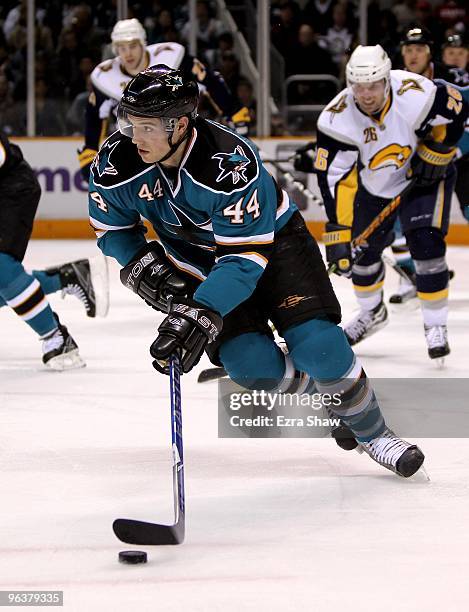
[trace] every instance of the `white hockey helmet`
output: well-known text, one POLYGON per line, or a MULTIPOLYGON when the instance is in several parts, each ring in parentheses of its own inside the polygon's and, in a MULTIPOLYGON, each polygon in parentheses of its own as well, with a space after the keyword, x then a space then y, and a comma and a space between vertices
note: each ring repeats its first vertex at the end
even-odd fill
POLYGON ((359 45, 353 52, 346 66, 346 76, 347 86, 350 87, 355 83, 370 83, 385 79, 385 98, 387 98, 390 88, 390 80, 391 62, 387 54, 380 45, 370 46, 365 46, 359 45))
POLYGON ((115 25, 111 33, 112 47, 113 52, 117 55, 117 51, 116 44, 120 42, 127 42, 135 40, 139 40, 144 48, 146 45, 146 33, 141 23, 137 19, 133 18, 118 21, 115 25))

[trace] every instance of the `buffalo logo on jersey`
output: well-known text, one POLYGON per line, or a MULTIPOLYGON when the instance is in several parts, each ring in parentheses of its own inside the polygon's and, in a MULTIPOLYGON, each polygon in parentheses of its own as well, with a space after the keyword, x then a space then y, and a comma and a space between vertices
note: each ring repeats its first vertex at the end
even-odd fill
POLYGON ((404 146, 394 143, 378 151, 369 161, 369 168, 372 170, 378 170, 390 166, 394 166, 398 169, 402 168, 410 157, 412 153, 412 149, 409 145, 404 146))
POLYGON ((117 175, 118 172, 114 165, 110 161, 110 157, 115 148, 119 143, 119 141, 116 141, 110 144, 107 142, 103 145, 98 156, 96 156, 95 160, 92 166, 92 169, 97 171, 99 178, 106 174, 111 175, 117 175))
POLYGON ((240 145, 237 145, 232 153, 225 153, 219 152, 212 156, 212 159, 217 159, 219 162, 219 166, 220 172, 216 180, 217 183, 231 176, 234 186, 241 180, 247 183, 249 178, 246 175, 246 168, 251 162, 240 145))

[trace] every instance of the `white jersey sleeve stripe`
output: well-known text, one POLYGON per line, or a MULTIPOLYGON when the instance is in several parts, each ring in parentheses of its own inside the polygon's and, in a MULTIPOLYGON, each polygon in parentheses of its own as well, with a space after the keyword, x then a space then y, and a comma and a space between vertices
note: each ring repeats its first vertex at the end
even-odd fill
POLYGON ((108 230, 116 230, 129 229, 134 227, 138 224, 134 223, 130 225, 121 226, 109 225, 103 223, 90 216, 90 222, 95 229, 108 230))
POLYGON ((217 264, 221 260, 227 257, 237 257, 241 258, 246 259, 255 263, 263 269, 265 269, 267 265, 268 261, 267 259, 256 253, 244 253, 242 254, 232 254, 224 255, 216 259, 217 264))
POLYGON ((257 235, 247 236, 223 236, 215 234, 214 233, 214 237, 218 245, 252 244, 269 244, 273 242, 274 236, 274 232, 269 232, 269 233, 257 235))

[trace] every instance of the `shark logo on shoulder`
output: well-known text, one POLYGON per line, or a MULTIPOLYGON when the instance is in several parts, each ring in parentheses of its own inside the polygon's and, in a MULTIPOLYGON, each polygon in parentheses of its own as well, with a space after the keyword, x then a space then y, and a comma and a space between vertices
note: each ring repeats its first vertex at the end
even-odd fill
POLYGON ((235 185, 241 180, 247 183, 249 178, 246 175, 246 168, 251 162, 244 152, 243 148, 238 144, 232 153, 217 153, 211 158, 219 160, 219 165, 220 173, 215 182, 220 182, 231 175, 233 183, 235 185))
POLYGON ((110 161, 110 157, 115 148, 119 143, 119 141, 115 141, 115 142, 109 145, 106 144, 102 147, 98 156, 97 155, 94 162, 94 166, 100 178, 101 177, 106 174, 113 175, 117 175, 118 171, 110 161))

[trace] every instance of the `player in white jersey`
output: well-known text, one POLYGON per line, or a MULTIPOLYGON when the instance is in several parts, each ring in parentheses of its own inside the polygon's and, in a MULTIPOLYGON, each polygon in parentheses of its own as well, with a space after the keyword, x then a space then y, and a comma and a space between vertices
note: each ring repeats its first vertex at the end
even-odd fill
POLYGON ((352 277, 360 311, 359 315, 344 328, 348 339, 352 346, 386 325, 388 316, 383 300, 384 267, 381 256, 383 251, 393 240, 393 225, 398 213, 416 268, 417 288, 422 310, 429 357, 441 358, 450 352, 447 337, 448 289, 448 270, 445 258, 445 236, 448 230, 451 195, 454 187, 455 173, 452 161, 455 150, 454 146, 463 132, 467 108, 459 91, 447 84, 436 84, 422 76, 399 70, 391 70, 391 62, 381 46, 359 46, 352 55, 346 69, 347 88, 336 96, 319 117, 316 155, 314 165, 329 220, 325 236, 328 263, 337 263, 337 273, 352 277), (414 185, 404 195, 398 211, 387 219, 370 237, 366 248, 354 264, 349 242, 367 227, 390 200, 405 191, 412 179, 414 185))
POLYGON ((90 166, 95 157, 100 145, 108 135, 110 121, 114 124, 114 111, 126 85, 138 73, 152 65, 163 64, 175 69, 179 69, 187 76, 192 75, 197 81, 201 90, 207 93, 216 107, 225 116, 232 117, 234 122, 249 121, 249 117, 238 108, 221 76, 216 72, 211 71, 198 60, 187 54, 183 46, 174 42, 159 43, 146 46, 146 31, 137 19, 125 19, 117 22, 111 34, 112 48, 117 57, 100 63, 91 74, 93 89, 88 101, 86 112, 85 145, 78 153, 81 171, 85 181, 89 179, 90 166))

